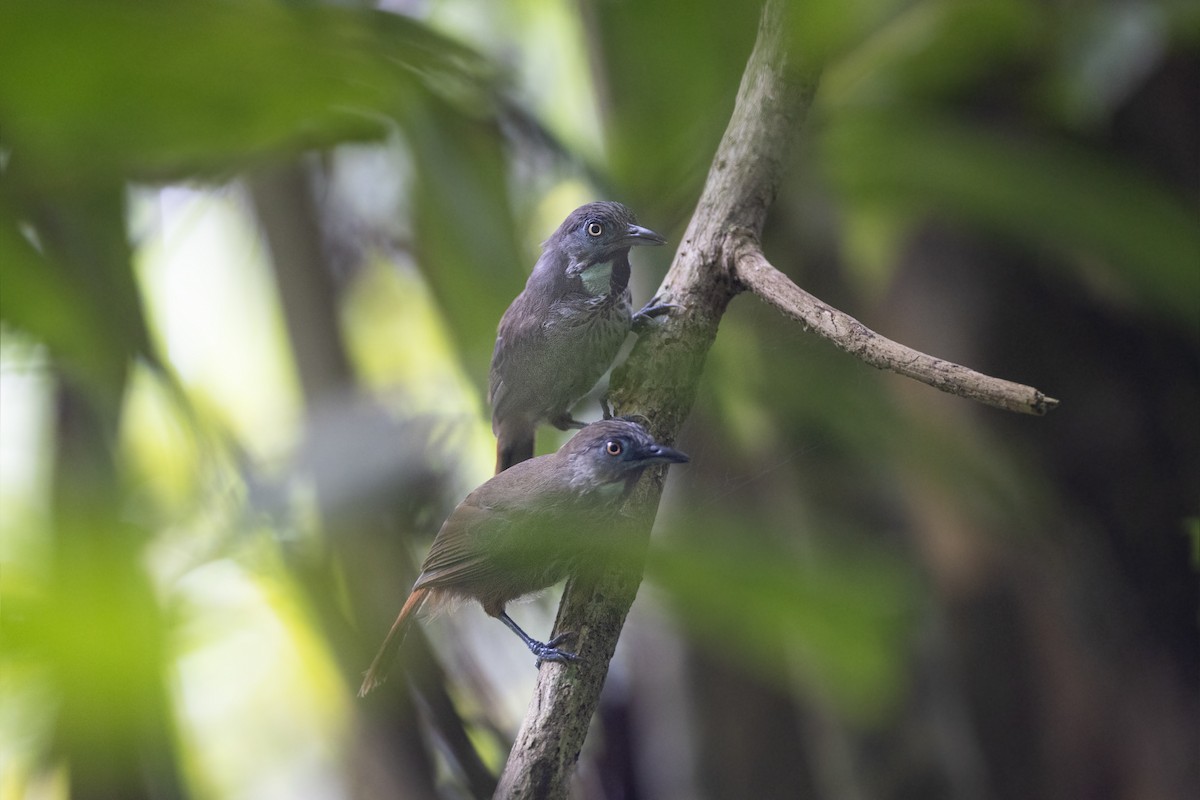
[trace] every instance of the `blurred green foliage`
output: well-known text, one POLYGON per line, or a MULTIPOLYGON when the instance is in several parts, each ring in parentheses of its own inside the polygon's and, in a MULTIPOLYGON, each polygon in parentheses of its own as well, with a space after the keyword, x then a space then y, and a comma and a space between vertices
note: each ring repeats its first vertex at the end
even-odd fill
POLYGON ((1103 270, 1103 278, 1135 295, 1148 308, 1165 310, 1184 326, 1193 320, 1195 297, 1200 296, 1200 270, 1195 269, 1200 251, 1200 226, 1191 210, 1149 178, 1070 144, 1027 141, 945 119, 924 117, 907 108, 894 112, 845 113, 827 130, 825 159, 839 188, 868 209, 878 206, 902 209, 906 217, 934 210, 1069 256, 1081 251, 1092 257, 1091 268, 1103 270))
MULTIPOLYGON (((742 516, 686 516, 675 524, 688 538, 675 546, 652 549, 646 577, 669 596, 683 626, 719 658, 741 668, 749 668, 782 686, 798 680, 816 694, 830 697, 844 712, 862 723, 876 722, 892 712, 902 693, 904 678, 904 645, 914 618, 915 580, 903 564, 878 552, 802 552, 798 558, 792 547, 780 551, 771 546, 753 546, 722 536, 719 532, 744 530, 748 522, 786 528, 786 523, 742 516)), ((821 529, 828 535, 834 526, 826 524, 821 529)))
POLYGON ((43 185, 68 187, 94 179, 118 178, 163 179, 228 175, 252 159, 383 135, 386 117, 400 113, 421 84, 419 79, 480 80, 485 65, 473 52, 407 18, 348 7, 290 7, 268 3, 187 2, 168 6, 120 1, 108 3, 16 2, 4 6, 0 42, 9 65, 0 86, 5 105, 6 139, 29 159, 43 185))

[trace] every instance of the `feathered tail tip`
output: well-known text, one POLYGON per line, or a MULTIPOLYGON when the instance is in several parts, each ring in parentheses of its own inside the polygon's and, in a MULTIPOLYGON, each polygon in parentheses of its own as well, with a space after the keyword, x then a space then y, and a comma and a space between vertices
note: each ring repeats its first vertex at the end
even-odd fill
POLYGON ((358 691, 358 697, 365 697, 381 685, 386 681, 386 674, 382 675, 376 674, 373 669, 369 669, 364 675, 364 680, 358 691))
MULTIPOLYGON (((395 638, 390 631, 379 652, 366 672, 358 693, 358 697, 364 697, 384 683, 387 679, 390 668, 403 637, 403 631, 395 638)), ((392 630, 396 630, 395 624, 392 630)))
POLYGON ((397 652, 404 638, 409 620, 423 604, 428 593, 429 589, 417 589, 410 594, 370 666, 366 672, 358 693, 358 697, 364 697, 385 682, 397 652))

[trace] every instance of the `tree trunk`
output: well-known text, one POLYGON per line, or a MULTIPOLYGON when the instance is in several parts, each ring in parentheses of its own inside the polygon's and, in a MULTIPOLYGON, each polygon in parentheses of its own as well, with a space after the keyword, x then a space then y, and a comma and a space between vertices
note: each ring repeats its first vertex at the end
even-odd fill
MULTIPOLYGON (((758 237, 776 191, 790 140, 811 100, 814 85, 786 72, 781 3, 772 0, 764 6, 756 45, 748 62, 731 121, 720 145, 695 214, 659 292, 660 300, 680 306, 668 319, 640 337, 626 364, 614 373, 609 392, 615 414, 640 414, 657 440, 671 443, 693 405, 703 364, 729 300, 740 290, 732 270, 732 236, 758 237)), ((640 556, 596 580, 577 579, 567 584, 555 631, 575 631, 581 659, 570 664, 543 664, 532 701, 503 773, 496 798, 564 798, 602 688, 620 631, 641 581, 644 564, 640 556)), ((628 504, 632 534, 647 542, 666 474, 660 467, 643 480, 628 504)))

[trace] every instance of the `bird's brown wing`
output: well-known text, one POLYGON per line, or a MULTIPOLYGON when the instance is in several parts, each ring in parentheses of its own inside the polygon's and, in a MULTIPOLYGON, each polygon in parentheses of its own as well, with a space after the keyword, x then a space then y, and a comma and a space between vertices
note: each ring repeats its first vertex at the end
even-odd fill
POLYGON ((414 588, 461 588, 467 590, 481 582, 516 579, 526 566, 521 560, 523 553, 530 552, 530 559, 536 562, 540 554, 535 551, 546 542, 563 541, 576 526, 577 499, 574 493, 549 486, 537 478, 542 473, 527 460, 494 477, 470 494, 446 520, 432 544, 414 588))
POLYGON ((511 520, 505 515, 493 513, 486 509, 465 505, 459 506, 443 525, 432 544, 414 588, 432 588, 471 584, 491 576, 495 566, 489 564, 487 543, 506 534, 512 527, 511 520))
POLYGON ((489 375, 488 401, 492 408, 492 429, 497 438, 496 472, 503 472, 515 464, 532 458, 535 450, 535 432, 538 419, 545 415, 544 388, 536 378, 537 371, 531 359, 538 359, 544 348, 544 332, 541 325, 542 315, 533 310, 527 295, 522 292, 509 308, 500 322, 489 375))
POLYGON ((523 394, 529 391, 529 357, 541 351, 541 339, 545 336, 542 327, 542 315, 532 308, 523 292, 513 302, 503 316, 498 327, 497 336, 490 367, 488 400, 492 407, 492 417, 494 427, 522 407, 523 394))

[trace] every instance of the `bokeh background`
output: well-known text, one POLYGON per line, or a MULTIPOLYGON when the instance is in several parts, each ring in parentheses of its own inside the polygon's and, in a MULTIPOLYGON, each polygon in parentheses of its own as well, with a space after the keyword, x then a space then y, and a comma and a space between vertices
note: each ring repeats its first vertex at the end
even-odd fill
MULTIPOLYGON (((513 637, 473 607, 423 625, 403 648, 404 673, 365 701, 353 693, 442 518, 491 468, 486 376, 496 324, 553 228, 577 204, 602 197, 627 202, 646 224, 678 243, 725 125, 757 25, 757 2, 587 0, 395 0, 379 3, 6 1, 0 13, 0 798, 409 798, 488 796, 529 698, 535 673, 513 637)), ((1189 798, 1200 792, 1200 521, 1200 7, 1186 0, 857 0, 837 2, 789 3, 795 62, 823 77, 764 236, 767 256, 801 285, 882 333, 923 351, 1039 388, 1063 403, 1047 418, 1021 417, 974 405, 857 363, 745 296, 732 303, 707 362, 699 400, 677 443, 694 460, 671 471, 640 596, 626 627, 574 785, 578 798, 1189 798)), ((651 296, 671 259, 671 247, 635 253, 635 303, 651 296)), ((549 631, 558 592, 513 611, 535 635, 549 631)), ((538 447, 550 451, 563 437, 545 428, 538 447)))

